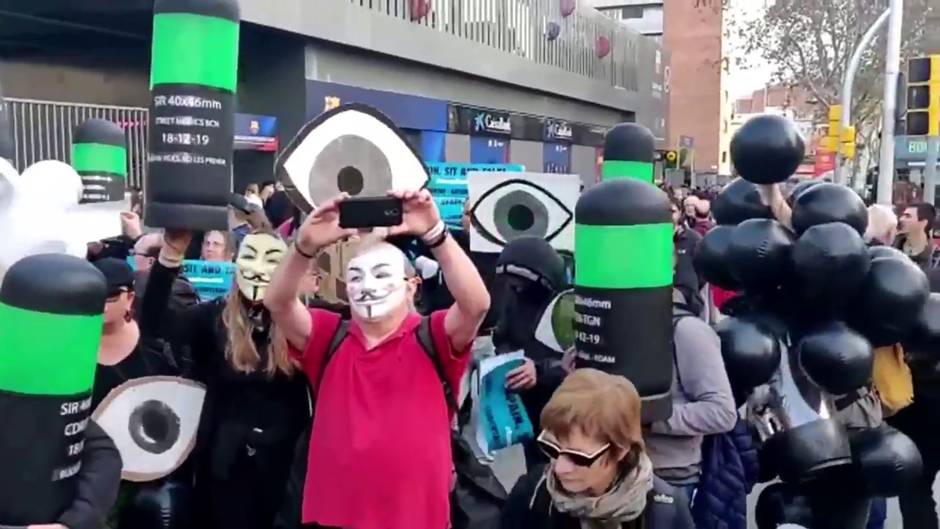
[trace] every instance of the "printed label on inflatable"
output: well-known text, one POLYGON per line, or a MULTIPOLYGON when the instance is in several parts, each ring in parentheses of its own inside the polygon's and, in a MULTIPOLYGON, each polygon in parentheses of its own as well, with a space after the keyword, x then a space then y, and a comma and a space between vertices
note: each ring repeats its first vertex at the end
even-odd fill
POLYGON ((445 224, 452 230, 462 230, 461 218, 464 206, 469 194, 467 176, 469 172, 521 172, 525 170, 524 166, 517 164, 482 164, 462 163, 430 162, 426 164, 430 177, 428 188, 435 200, 445 224))

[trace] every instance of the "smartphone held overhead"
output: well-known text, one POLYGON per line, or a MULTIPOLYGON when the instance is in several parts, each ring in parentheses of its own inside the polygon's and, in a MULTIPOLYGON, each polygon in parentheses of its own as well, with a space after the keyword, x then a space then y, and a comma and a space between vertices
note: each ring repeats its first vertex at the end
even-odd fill
POLYGON ((339 203, 339 223, 342 228, 360 228, 387 227, 400 225, 403 220, 403 205, 401 199, 389 196, 383 197, 351 197, 339 203))

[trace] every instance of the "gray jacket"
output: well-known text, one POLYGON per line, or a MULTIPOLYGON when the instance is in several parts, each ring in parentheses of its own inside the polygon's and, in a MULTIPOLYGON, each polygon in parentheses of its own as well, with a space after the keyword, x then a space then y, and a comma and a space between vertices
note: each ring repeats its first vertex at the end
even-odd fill
POLYGON ((674 484, 697 483, 702 458, 701 447, 703 436, 730 431, 736 424, 738 416, 729 382, 722 359, 719 338, 709 325, 699 318, 677 311, 674 338, 674 356, 675 366, 672 383, 673 411, 670 419, 653 423, 644 433, 647 450, 653 462, 657 475, 674 484))

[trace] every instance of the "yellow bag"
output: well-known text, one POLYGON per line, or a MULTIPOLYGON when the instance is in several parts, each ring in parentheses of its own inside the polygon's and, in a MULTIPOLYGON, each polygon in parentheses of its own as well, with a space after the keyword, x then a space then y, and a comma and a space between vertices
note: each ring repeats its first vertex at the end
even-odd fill
POLYGON ((911 371, 905 359, 903 349, 900 344, 874 348, 873 383, 887 414, 893 414, 911 404, 913 400, 913 384, 911 371))

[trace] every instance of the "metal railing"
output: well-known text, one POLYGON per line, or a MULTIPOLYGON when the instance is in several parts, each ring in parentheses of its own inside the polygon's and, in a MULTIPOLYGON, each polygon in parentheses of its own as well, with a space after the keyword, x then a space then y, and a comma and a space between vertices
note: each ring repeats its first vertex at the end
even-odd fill
POLYGON ((44 101, 14 98, 5 98, 9 107, 14 139, 14 164, 20 172, 38 161, 53 159, 71 164, 72 135, 75 128, 89 119, 104 119, 116 123, 125 130, 128 150, 128 185, 141 188, 147 164, 147 144, 148 112, 147 108, 44 101))
POLYGON ((427 27, 516 55, 537 63, 558 68, 632 91, 637 91, 638 40, 645 37, 589 7, 579 7, 567 17, 562 16, 561 0, 348 0, 351 4, 427 27), (610 40, 611 52, 602 58, 596 55, 596 41, 603 36, 610 40), (560 33, 553 41, 548 39, 551 24, 557 24, 560 33), (416 10, 426 2, 429 7, 425 15, 416 10))

